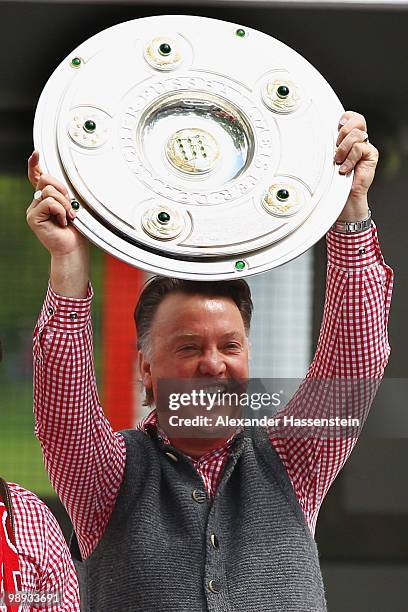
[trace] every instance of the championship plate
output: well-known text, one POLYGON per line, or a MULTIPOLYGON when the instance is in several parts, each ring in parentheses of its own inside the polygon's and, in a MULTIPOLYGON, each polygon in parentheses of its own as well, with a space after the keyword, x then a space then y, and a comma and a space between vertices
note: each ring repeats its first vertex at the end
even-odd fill
POLYGON ((334 91, 318 71, 292 48, 261 32, 225 21, 193 16, 168 15, 137 19, 108 28, 81 44, 56 68, 42 91, 35 114, 34 141, 44 171, 65 182, 77 216, 73 224, 95 244, 116 257, 136 267, 161 275, 200 280, 231 279, 266 271, 297 257, 320 239, 338 217, 350 192, 352 175, 340 175, 333 160, 339 120, 344 110, 334 91))

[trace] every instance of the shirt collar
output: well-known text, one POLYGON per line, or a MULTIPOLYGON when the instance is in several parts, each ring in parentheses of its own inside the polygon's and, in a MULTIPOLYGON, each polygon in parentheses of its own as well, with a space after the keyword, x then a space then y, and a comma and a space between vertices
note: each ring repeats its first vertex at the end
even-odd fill
MULTIPOLYGON (((151 429, 156 432, 163 442, 165 444, 170 444, 170 441, 166 433, 160 427, 158 423, 157 410, 153 409, 148 415, 141 419, 136 428, 146 434, 150 428, 151 429)), ((211 450, 198 459, 190 458, 194 464, 206 462, 214 458, 219 457, 228 451, 237 435, 239 433, 244 429, 240 426, 221 446, 211 450)))

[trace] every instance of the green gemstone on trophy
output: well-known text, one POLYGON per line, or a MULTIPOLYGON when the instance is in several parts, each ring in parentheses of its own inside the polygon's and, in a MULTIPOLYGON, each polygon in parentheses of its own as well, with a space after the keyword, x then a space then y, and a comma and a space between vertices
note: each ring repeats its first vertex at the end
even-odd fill
POLYGON ((171 46, 167 43, 162 43, 159 47, 159 52, 160 54, 165 56, 170 54, 171 52, 171 46))
POLYGON ((162 223, 166 223, 170 221, 170 215, 166 212, 163 211, 159 213, 157 217, 160 222, 162 223))
POLYGON ((290 194, 289 195, 289 191, 285 189, 282 189, 278 190, 276 195, 279 200, 284 201, 288 199, 290 194))
POLYGON ((238 29, 237 29, 235 33, 236 33, 237 36, 242 38, 245 37, 246 33, 244 29, 240 28, 238 29))
POLYGON ((80 207, 80 205, 78 201, 74 200, 72 200, 71 205, 74 210, 78 210, 80 207))
POLYGON ((235 263, 235 269, 239 271, 240 271, 246 268, 246 263, 242 260, 237 260, 235 263))
POLYGON ((82 62, 81 58, 77 57, 74 57, 71 61, 71 65, 75 67, 79 67, 80 66, 82 62))
POLYGON ((84 123, 83 127, 86 132, 91 133, 95 131, 96 129, 96 123, 92 120, 88 120, 84 123))
POLYGON ((278 87, 277 92, 278 96, 281 98, 286 98, 289 94, 290 90, 289 89, 286 85, 282 85, 278 87))

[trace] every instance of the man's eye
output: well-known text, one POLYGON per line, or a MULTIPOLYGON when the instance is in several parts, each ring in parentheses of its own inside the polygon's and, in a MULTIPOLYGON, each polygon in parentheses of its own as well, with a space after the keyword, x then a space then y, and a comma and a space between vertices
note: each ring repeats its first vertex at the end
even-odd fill
POLYGON ((241 347, 242 346, 238 343, 228 343, 226 346, 227 349, 240 349, 241 347))
POLYGON ((182 351, 183 352, 190 352, 196 350, 198 350, 198 347, 193 345, 188 345, 180 347, 179 346, 178 352, 182 351))

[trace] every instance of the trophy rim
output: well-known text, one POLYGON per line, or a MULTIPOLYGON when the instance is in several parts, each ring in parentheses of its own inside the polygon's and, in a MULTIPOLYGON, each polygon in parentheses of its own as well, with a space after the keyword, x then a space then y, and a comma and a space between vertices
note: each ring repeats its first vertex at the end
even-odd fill
MULTIPOLYGON (((101 223, 97 214, 90 209, 68 177, 57 150, 54 160, 44 155, 43 166, 47 172, 68 183, 72 196, 81 203, 81 207, 74 222, 75 227, 92 242, 118 259, 151 273, 193 280, 224 280, 249 276, 275 268, 299 256, 312 246, 327 232, 342 210, 350 190, 353 174, 339 176, 334 165, 329 189, 324 193, 324 200, 329 204, 317 222, 314 208, 299 227, 273 244, 235 252, 209 253, 207 261, 199 254, 183 259, 183 254, 159 249, 149 242, 137 244, 132 240, 126 241, 120 229, 110 227, 106 219, 101 223)), ((264 36, 277 42, 308 65, 329 88, 339 116, 345 111, 337 96, 325 79, 310 63, 293 49, 262 32, 236 24, 206 17, 186 15, 167 15, 165 16, 153 16, 130 20, 103 30, 85 41, 69 54, 68 58, 85 46, 90 49, 95 42, 100 43, 113 30, 135 24, 142 29, 144 23, 153 23, 162 18, 170 26, 177 22, 179 32, 184 28, 180 21, 187 23, 196 20, 226 24, 232 29, 244 27, 250 36, 254 34, 264 36)), ((53 72, 42 91, 36 108, 34 124, 34 147, 41 152, 45 149, 43 134, 43 118, 47 111, 47 99, 54 84, 53 78, 60 76, 66 65, 66 57, 53 72)), ((150 110, 157 107, 158 97, 149 106, 150 110)), ((238 107, 238 112, 245 118, 245 111, 238 107)), ((187 93, 193 97, 198 93, 191 90, 187 93)), ((249 132, 252 126, 248 120, 249 132)), ((235 105, 231 101, 227 100, 228 104, 235 105)))

